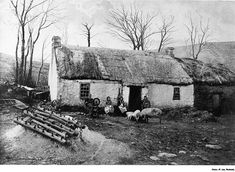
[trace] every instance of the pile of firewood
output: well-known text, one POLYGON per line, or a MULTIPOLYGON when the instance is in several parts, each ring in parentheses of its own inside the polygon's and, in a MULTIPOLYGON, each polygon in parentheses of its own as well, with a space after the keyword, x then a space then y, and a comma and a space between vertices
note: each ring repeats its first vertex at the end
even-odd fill
POLYGON ((23 111, 23 112, 22 116, 14 118, 14 122, 41 134, 48 137, 61 143, 69 143, 69 139, 73 137, 74 136, 80 136, 81 138, 82 131, 85 127, 75 119, 69 116, 61 115, 63 114, 58 114, 52 111, 45 110, 39 107, 37 108, 31 108, 23 111))

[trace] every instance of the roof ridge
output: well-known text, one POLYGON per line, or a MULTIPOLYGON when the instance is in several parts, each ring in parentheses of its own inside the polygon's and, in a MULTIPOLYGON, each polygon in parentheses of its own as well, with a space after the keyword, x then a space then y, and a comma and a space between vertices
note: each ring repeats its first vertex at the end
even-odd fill
MULTIPOLYGON (((93 47, 88 47, 72 45, 63 45, 63 44, 61 45, 71 50, 102 50, 106 51, 106 52, 110 50, 111 51, 113 51, 125 53, 129 53, 129 56, 131 53, 135 53, 133 54, 132 55, 127 58, 129 58, 133 57, 135 55, 140 55, 144 54, 146 56, 154 58, 160 58, 174 61, 178 62, 173 58, 175 58, 161 52, 160 54, 159 52, 152 50, 133 50, 121 49, 109 48, 93 47), (148 53, 147 55, 145 54, 148 53)), ((137 58, 136 56, 133 58, 137 58)))

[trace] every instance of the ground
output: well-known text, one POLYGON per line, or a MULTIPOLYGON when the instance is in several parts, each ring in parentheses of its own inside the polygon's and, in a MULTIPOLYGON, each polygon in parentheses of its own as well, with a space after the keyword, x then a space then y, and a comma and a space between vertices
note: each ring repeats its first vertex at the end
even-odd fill
POLYGON ((0 110, 0 164, 155 164, 164 165, 168 164, 191 165, 199 164, 204 165, 212 164, 235 165, 235 114, 225 115, 219 118, 218 122, 188 122, 169 120, 164 119, 160 125, 158 119, 150 119, 149 123, 138 123, 128 120, 124 117, 118 117, 102 116, 98 118, 92 118, 86 115, 79 115, 75 112, 62 112, 66 114, 74 116, 87 126, 82 135, 83 140, 76 138, 72 140, 72 145, 65 146, 15 124, 13 121, 14 117, 20 115, 21 111, 11 106, 3 105, 0 110), (219 145, 221 149, 206 148, 206 144, 219 145), (172 157, 161 156, 160 153, 172 153, 172 157))

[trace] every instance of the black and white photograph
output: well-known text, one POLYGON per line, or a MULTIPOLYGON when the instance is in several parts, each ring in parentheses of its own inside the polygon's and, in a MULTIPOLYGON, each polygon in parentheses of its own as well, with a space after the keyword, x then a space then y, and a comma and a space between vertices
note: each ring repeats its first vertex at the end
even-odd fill
MULTIPOLYGON (((207 171, 235 171, 235 1, 220 0, 61 0, 0 0, 0 168, 13 167, 17 165, 33 165, 47 167, 57 164, 56 168, 73 166, 75 171, 82 167, 95 167, 92 171, 97 170, 96 165, 110 165, 110 170, 115 167, 150 167, 156 170, 160 167, 166 168, 176 167, 196 169, 201 166, 207 168, 207 171)), ((17 166, 13 171, 20 171, 17 166)))

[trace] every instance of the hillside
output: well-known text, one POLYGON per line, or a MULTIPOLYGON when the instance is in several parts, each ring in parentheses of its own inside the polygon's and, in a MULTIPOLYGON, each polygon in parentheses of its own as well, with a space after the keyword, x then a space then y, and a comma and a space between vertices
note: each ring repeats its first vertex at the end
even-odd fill
MULTIPOLYGON (((7 80, 12 81, 14 76, 13 69, 15 64, 15 60, 14 57, 3 53, 0 53, 0 81, 5 81, 7 80)), ((41 73, 40 79, 40 83, 43 85, 47 85, 48 74, 49 68, 49 64, 45 62, 41 73)), ((41 63, 37 61, 34 61, 33 64, 33 78, 35 78, 36 79, 38 74, 39 68, 40 70, 41 63)))
POLYGON ((6 54, 0 53, 0 78, 1 80, 5 80, 10 79, 11 81, 12 75, 13 67, 12 67, 14 63, 14 57, 11 56, 6 54))
MULTIPOLYGON (((221 63, 228 67, 231 70, 235 71, 235 42, 208 42, 204 49, 199 56, 198 60, 200 60, 209 63, 221 63)), ((177 46, 179 47, 175 47, 174 53, 176 57, 182 58, 185 57, 190 57, 190 48, 185 46, 177 46)))

